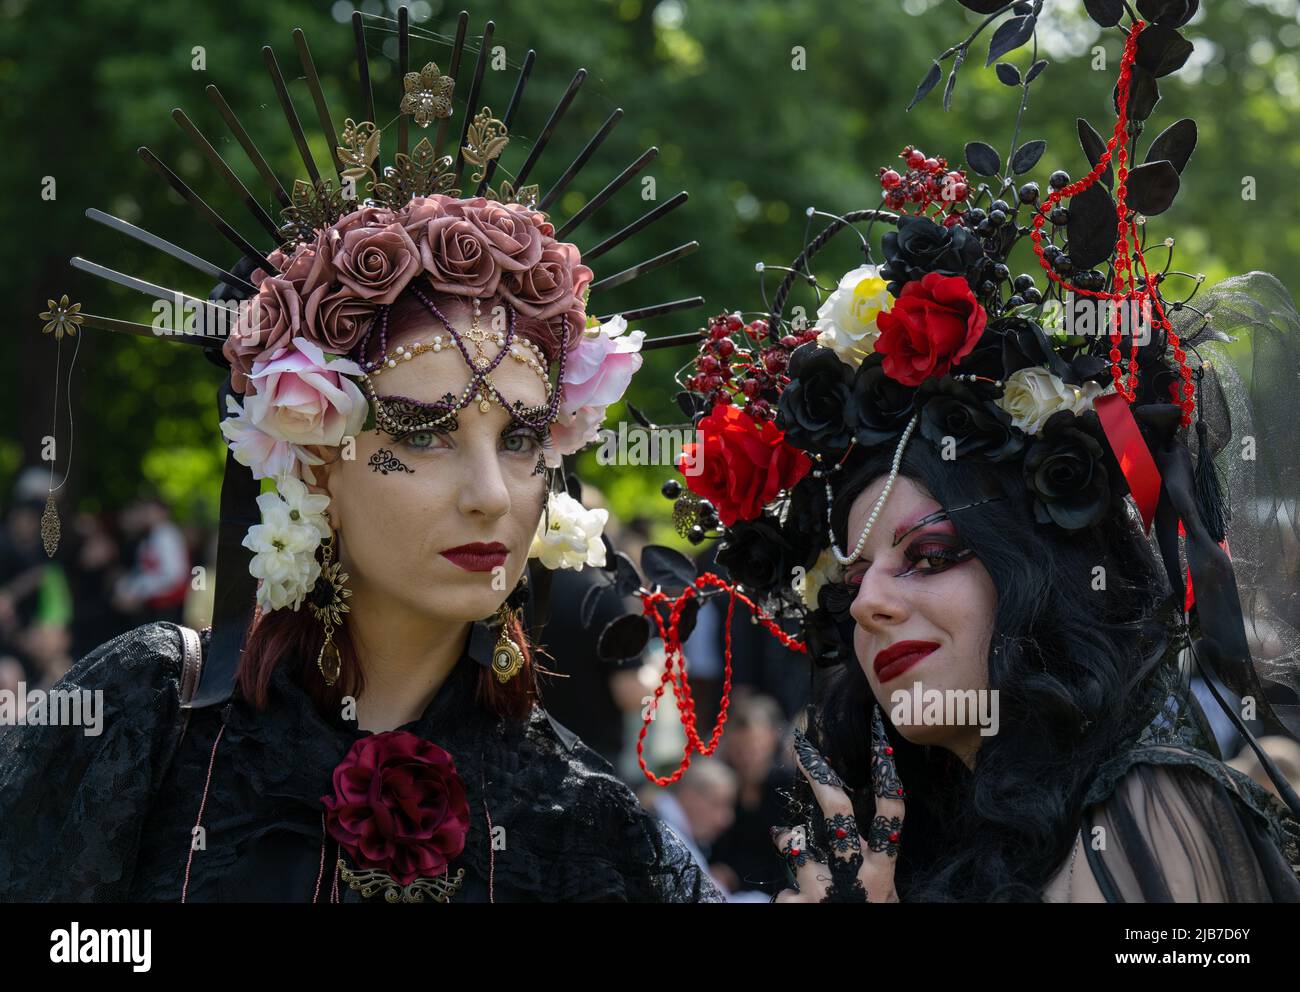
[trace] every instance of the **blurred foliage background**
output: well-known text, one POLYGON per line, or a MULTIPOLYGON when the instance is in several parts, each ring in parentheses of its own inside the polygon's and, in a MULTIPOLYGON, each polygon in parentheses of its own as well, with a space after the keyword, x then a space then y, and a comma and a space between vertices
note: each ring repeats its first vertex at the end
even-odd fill
MULTIPOLYGON (((650 168, 659 200, 689 189, 689 204, 601 259, 597 275, 609 274, 693 238, 700 251, 599 301, 599 313, 700 293, 708 307, 646 322, 650 336, 694 330, 709 313, 763 308, 755 261, 787 265, 803 245, 809 205, 837 213, 879 203, 876 172, 910 142, 957 165, 969 139, 1007 148, 1020 95, 982 66, 987 33, 959 74, 950 113, 942 112, 940 87, 910 114, 904 109, 934 56, 969 33, 980 19, 951 0, 502 0, 467 4, 422 0, 412 5, 412 66, 434 59, 446 70, 456 12, 468 7, 472 48, 490 17, 510 68, 487 72, 482 101, 503 112, 528 47, 539 55, 503 166, 516 168, 576 67, 592 73, 533 178, 547 188, 616 105, 627 117, 552 213, 564 220, 651 143, 662 151, 650 168)), ((329 161, 289 33, 304 28, 335 119, 362 118, 350 20, 354 8, 364 11, 376 104, 395 115, 399 92, 393 3, 171 0, 168 4, 90 0, 59 4, 4 0, 0 4, 0 160, 6 236, 0 242, 4 316, 0 493, 24 465, 39 464, 41 441, 53 425, 56 343, 36 318, 48 299, 66 293, 90 312, 150 323, 149 299, 82 276, 67 265, 73 254, 203 297, 210 285, 166 257, 84 219, 91 205, 135 222, 218 264, 233 265, 237 254, 147 167, 135 150, 146 145, 254 241, 260 233, 169 115, 182 106, 274 216, 275 206, 203 91, 218 85, 286 186, 303 171, 258 49, 273 46, 320 164, 329 161), (48 176, 56 183, 52 200, 40 195, 48 176)), ((1152 221, 1151 241, 1177 236, 1175 267, 1219 277, 1265 267, 1293 286, 1300 275, 1300 202, 1293 183, 1300 172, 1298 0, 1208 0, 1184 32, 1197 46, 1187 66, 1161 83, 1162 95, 1142 144, 1179 117, 1195 117, 1201 137, 1173 209, 1152 221), (1242 198, 1247 176, 1254 179, 1256 199, 1242 198)), ((181 519, 215 521, 223 457, 214 396, 222 374, 196 348, 91 330, 62 342, 62 370, 79 348, 70 388, 75 434, 69 467, 68 398, 60 394, 56 482, 70 469, 64 502, 91 511, 119 506, 143 483, 159 488, 181 519)), ((1116 29, 1101 33, 1076 0, 1048 0, 1038 33, 1039 54, 1052 62, 1033 89, 1019 139, 1044 138, 1049 148, 1031 177, 1042 182, 1057 167, 1079 176, 1088 168, 1076 138, 1076 116, 1108 134, 1113 120, 1110 97, 1123 41, 1116 29)), ((668 505, 657 493, 667 467, 600 466, 591 452, 581 455, 580 474, 605 491, 616 514, 655 516, 663 539, 668 505)), ((690 356, 682 348, 652 353, 628 397, 658 423, 678 422, 671 376, 690 356)), ((649 209, 632 183, 579 231, 578 246, 590 247, 649 209)), ((827 285, 860 259, 847 243, 819 257, 819 278, 827 285)), ((473 69, 472 53, 462 63, 460 97, 473 69)), ((1031 58, 1028 46, 1008 58, 1025 70, 1031 58)), ((383 157, 390 162, 396 138, 389 132, 383 157)))

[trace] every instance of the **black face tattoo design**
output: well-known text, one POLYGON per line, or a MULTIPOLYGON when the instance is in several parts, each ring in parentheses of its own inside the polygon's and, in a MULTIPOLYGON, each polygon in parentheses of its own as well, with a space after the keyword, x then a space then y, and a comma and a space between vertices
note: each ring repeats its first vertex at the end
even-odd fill
POLYGON ((402 471, 413 474, 413 469, 405 465, 397 456, 387 449, 380 447, 370 458, 368 463, 372 469, 386 475, 390 472, 402 471))

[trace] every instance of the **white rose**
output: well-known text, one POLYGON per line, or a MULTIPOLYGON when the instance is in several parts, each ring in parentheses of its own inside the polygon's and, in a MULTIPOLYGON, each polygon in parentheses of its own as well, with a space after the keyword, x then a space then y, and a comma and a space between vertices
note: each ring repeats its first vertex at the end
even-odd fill
POLYGON ((608 511, 603 509, 587 509, 566 493, 553 493, 549 495, 547 512, 540 522, 528 556, 538 558, 545 568, 556 569, 565 568, 580 569, 586 565, 604 567, 606 560, 605 549, 601 536, 608 517, 608 511))
POLYGON ((994 402, 1011 416, 1013 425, 1029 434, 1037 434, 1047 419, 1057 411, 1068 410, 1078 415, 1092 409, 1094 399, 1113 388, 1113 384, 1105 389, 1095 382, 1088 381, 1081 387, 1067 384, 1044 367, 1029 367, 1015 371, 1007 378, 1004 394, 994 402))
POLYGON ((314 501, 326 498, 301 494, 289 486, 298 503, 297 509, 275 492, 262 493, 257 499, 262 522, 249 528, 242 545, 255 553, 249 565, 250 574, 261 580, 257 593, 257 604, 268 610, 290 607, 296 611, 320 574, 320 565, 314 554, 322 539, 319 512, 311 513, 304 519, 301 507, 315 505, 314 501))
POLYGON ((877 266, 864 264, 843 276, 837 288, 819 308, 815 328, 818 332, 817 344, 835 351, 840 360, 856 368, 874 350, 879 331, 876 323, 878 315, 889 308, 891 300, 886 281, 880 278, 877 266))
POLYGON ((803 587, 800 593, 803 603, 811 610, 818 609, 818 596, 822 587, 831 582, 839 581, 842 576, 842 569, 829 546, 822 551, 812 568, 805 574, 803 587))

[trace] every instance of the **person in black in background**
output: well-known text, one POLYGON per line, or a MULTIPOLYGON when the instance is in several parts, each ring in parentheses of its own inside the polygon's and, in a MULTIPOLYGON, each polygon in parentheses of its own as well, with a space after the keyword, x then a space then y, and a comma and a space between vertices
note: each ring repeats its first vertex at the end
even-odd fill
POLYGON ((779 704, 769 696, 745 694, 731 704, 727 731, 722 740, 722 757, 736 773, 739 784, 734 823, 713 845, 711 871, 731 891, 760 890, 773 895, 787 884, 782 863, 771 857, 770 826, 784 822, 785 802, 779 790, 790 788, 792 766, 784 761, 786 726, 779 704))

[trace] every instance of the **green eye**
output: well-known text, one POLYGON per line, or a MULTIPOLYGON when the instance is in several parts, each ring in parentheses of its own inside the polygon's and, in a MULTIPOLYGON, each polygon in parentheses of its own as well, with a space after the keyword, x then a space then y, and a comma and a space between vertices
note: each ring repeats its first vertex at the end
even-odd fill
POLYGON ((401 441, 404 445, 417 450, 427 450, 436 446, 435 442, 437 436, 435 432, 428 430, 423 430, 410 433, 404 436, 401 441))
POLYGON ((506 435, 501 439, 506 450, 512 453, 519 453, 530 452, 540 445, 541 441, 533 431, 527 431, 506 435))

